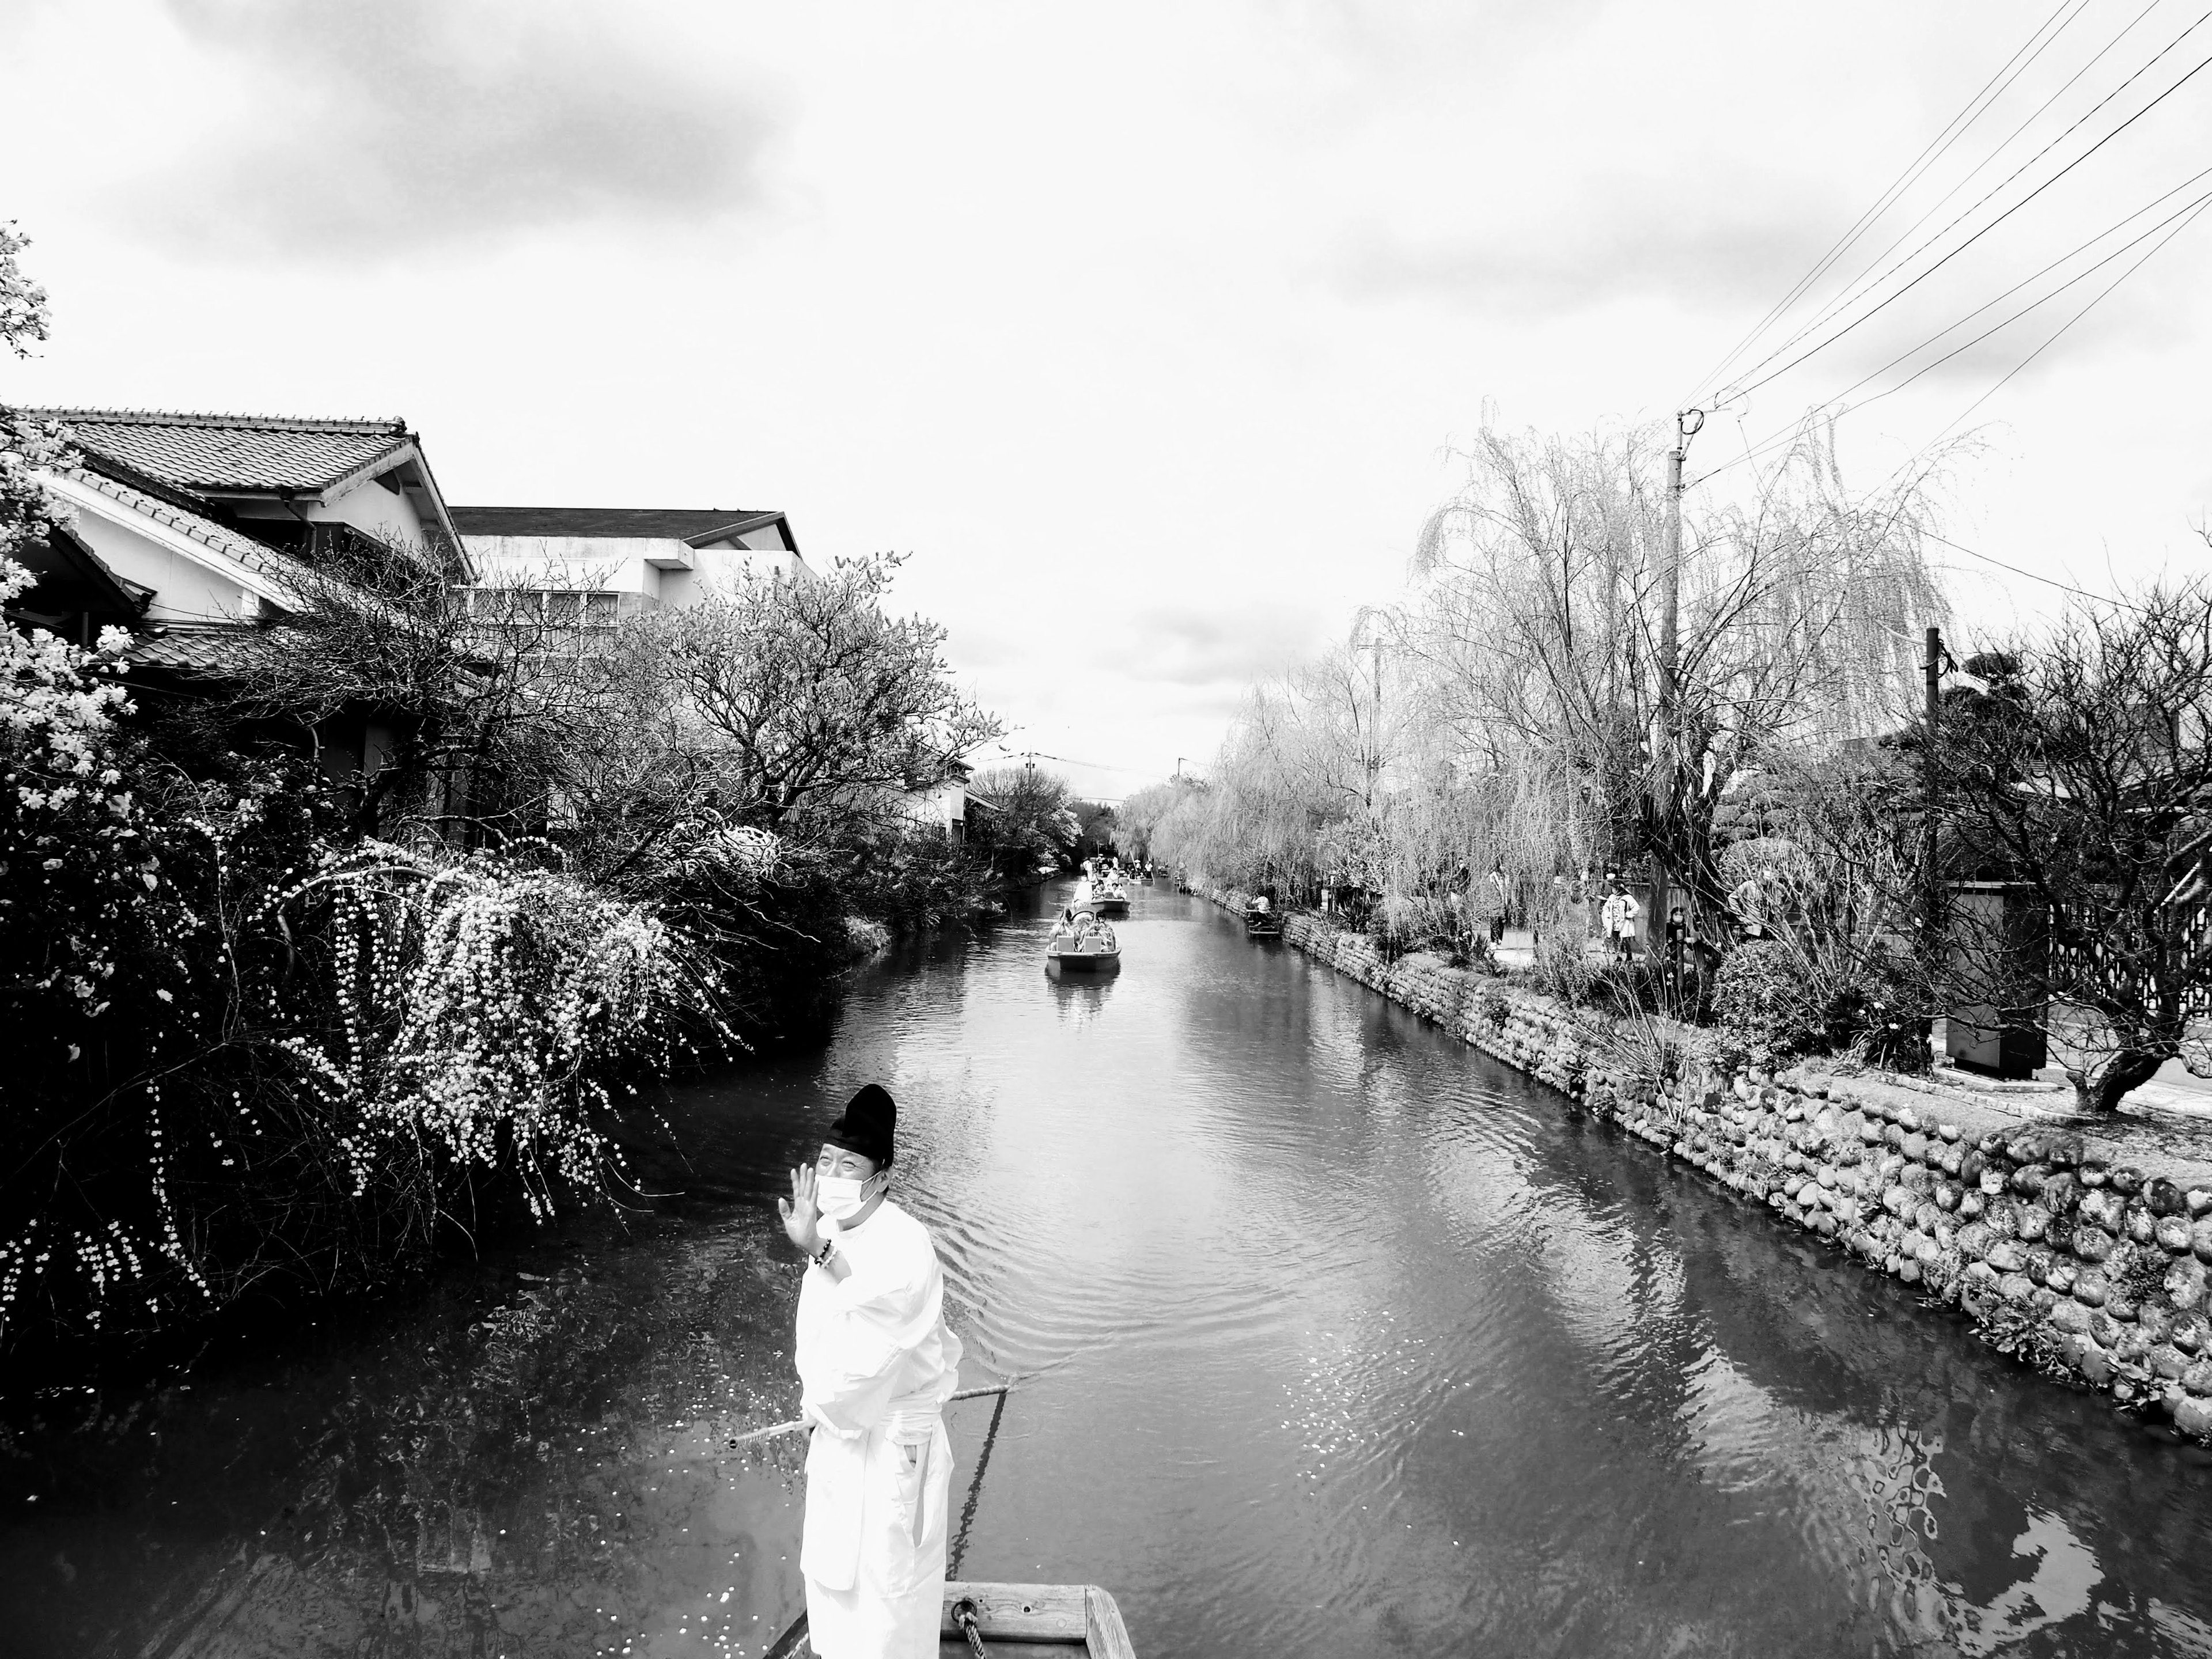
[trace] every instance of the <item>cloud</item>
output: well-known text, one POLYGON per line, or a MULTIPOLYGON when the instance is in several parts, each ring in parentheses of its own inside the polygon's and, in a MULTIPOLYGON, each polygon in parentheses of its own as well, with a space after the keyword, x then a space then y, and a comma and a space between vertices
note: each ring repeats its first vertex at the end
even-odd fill
MULTIPOLYGON (((656 33, 644 27, 617 29, 555 0, 536 0, 512 9, 459 0, 380 0, 335 6, 313 0, 167 0, 186 44, 238 74, 238 117, 129 190, 134 210, 167 240, 240 254, 361 261, 593 219, 682 223, 741 208, 758 199, 761 151, 782 124, 775 99, 736 66, 657 59, 635 44, 656 33)), ((207 64, 183 72, 213 80, 207 64)))
POLYGON ((1236 686, 1229 699, 1233 702, 1250 681, 1279 671, 1320 647, 1326 628, 1320 613, 1306 609, 1261 602, 1218 608, 1156 607, 1140 611, 1114 629, 1111 652, 1104 657, 1121 677, 1133 681, 1195 687, 1236 686))
POLYGON ((1486 219, 1479 230, 1418 238, 1370 220, 1344 231, 1326 257, 1328 273, 1339 291, 1353 299, 1430 296, 1470 311, 1528 317, 1565 315, 1619 300, 1663 298, 1696 311, 1731 312, 1754 302, 1761 310, 1817 260, 1837 234, 1838 204, 1801 186, 1741 179, 1686 197, 1674 181, 1613 179, 1564 192, 1538 210, 1510 209, 1486 219))

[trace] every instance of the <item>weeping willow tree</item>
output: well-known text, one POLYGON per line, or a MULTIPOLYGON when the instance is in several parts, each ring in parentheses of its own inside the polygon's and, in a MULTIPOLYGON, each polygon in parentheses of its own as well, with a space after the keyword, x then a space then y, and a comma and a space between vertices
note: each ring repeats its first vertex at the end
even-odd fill
POLYGON ((1850 493, 1837 468, 1831 428, 1812 422, 1747 501, 1686 504, 1673 628, 1666 611, 1667 501, 1664 436, 1654 428, 1620 428, 1571 438, 1485 430, 1467 455, 1467 483, 1423 526, 1413 563, 1419 592, 1400 614, 1401 633, 1420 664, 1435 721, 1469 765, 1513 784, 1524 822, 1549 823, 1553 846, 1583 844, 1607 860, 1648 858, 1656 886, 1686 886, 1700 908, 1723 902, 1713 820, 1725 791, 1770 753, 1892 731, 1909 720, 1919 629, 1945 612, 1923 550, 1935 467, 1923 464, 1873 494, 1850 493), (1675 641, 1672 677, 1662 672, 1662 641, 1675 641))

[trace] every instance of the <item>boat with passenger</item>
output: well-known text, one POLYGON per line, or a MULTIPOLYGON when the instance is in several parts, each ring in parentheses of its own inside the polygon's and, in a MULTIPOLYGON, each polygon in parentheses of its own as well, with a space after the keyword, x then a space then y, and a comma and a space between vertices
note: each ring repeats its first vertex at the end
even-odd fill
POLYGON ((1257 939, 1281 938, 1284 931, 1283 917, 1264 894, 1248 901, 1243 915, 1248 937, 1257 939))
POLYGON ((1048 939, 1046 958, 1048 968, 1056 967, 1064 971, 1108 972, 1118 970, 1121 952, 1114 930, 1091 911, 1072 906, 1064 911, 1048 939))

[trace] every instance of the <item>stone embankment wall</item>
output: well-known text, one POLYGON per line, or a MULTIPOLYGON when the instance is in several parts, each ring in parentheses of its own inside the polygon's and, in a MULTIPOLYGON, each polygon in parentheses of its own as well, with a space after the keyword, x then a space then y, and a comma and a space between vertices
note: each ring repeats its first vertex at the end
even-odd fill
MULTIPOLYGON (((2208 1267, 2212 1265, 2212 1183, 2192 1184, 2108 1161, 2093 1137, 1945 1097, 1954 1092, 1913 1079, 1799 1069, 1722 1075, 1692 1059, 1685 1076, 1662 1085, 1653 1074, 1654 1037, 1694 1058, 1696 1035, 1660 1021, 1629 1025, 1417 954, 1386 963, 1370 939, 1306 914, 1286 918, 1285 941, 1365 984, 1714 1178, 1781 1219, 1834 1242, 1867 1268, 1892 1274, 1973 1318, 1986 1337, 2027 1360, 2072 1376, 2198 1437, 2212 1437, 2212 1318, 2208 1318, 2208 1267)), ((1241 910, 1243 894, 1213 892, 1215 902, 1241 910)))

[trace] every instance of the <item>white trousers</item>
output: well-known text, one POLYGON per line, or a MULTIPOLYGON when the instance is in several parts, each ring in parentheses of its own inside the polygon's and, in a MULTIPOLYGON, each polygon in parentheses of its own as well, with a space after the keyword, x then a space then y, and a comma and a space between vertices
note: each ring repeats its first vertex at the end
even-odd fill
POLYGON ((937 1659, 946 1562, 948 1507, 951 1470, 951 1443, 940 1419, 908 1425, 896 1419, 853 1444, 817 1431, 809 1455, 805 1543, 802 1550, 811 1644, 817 1659, 937 1659), (849 1586, 833 1588, 815 1575, 854 1559, 858 1556, 849 1586))

